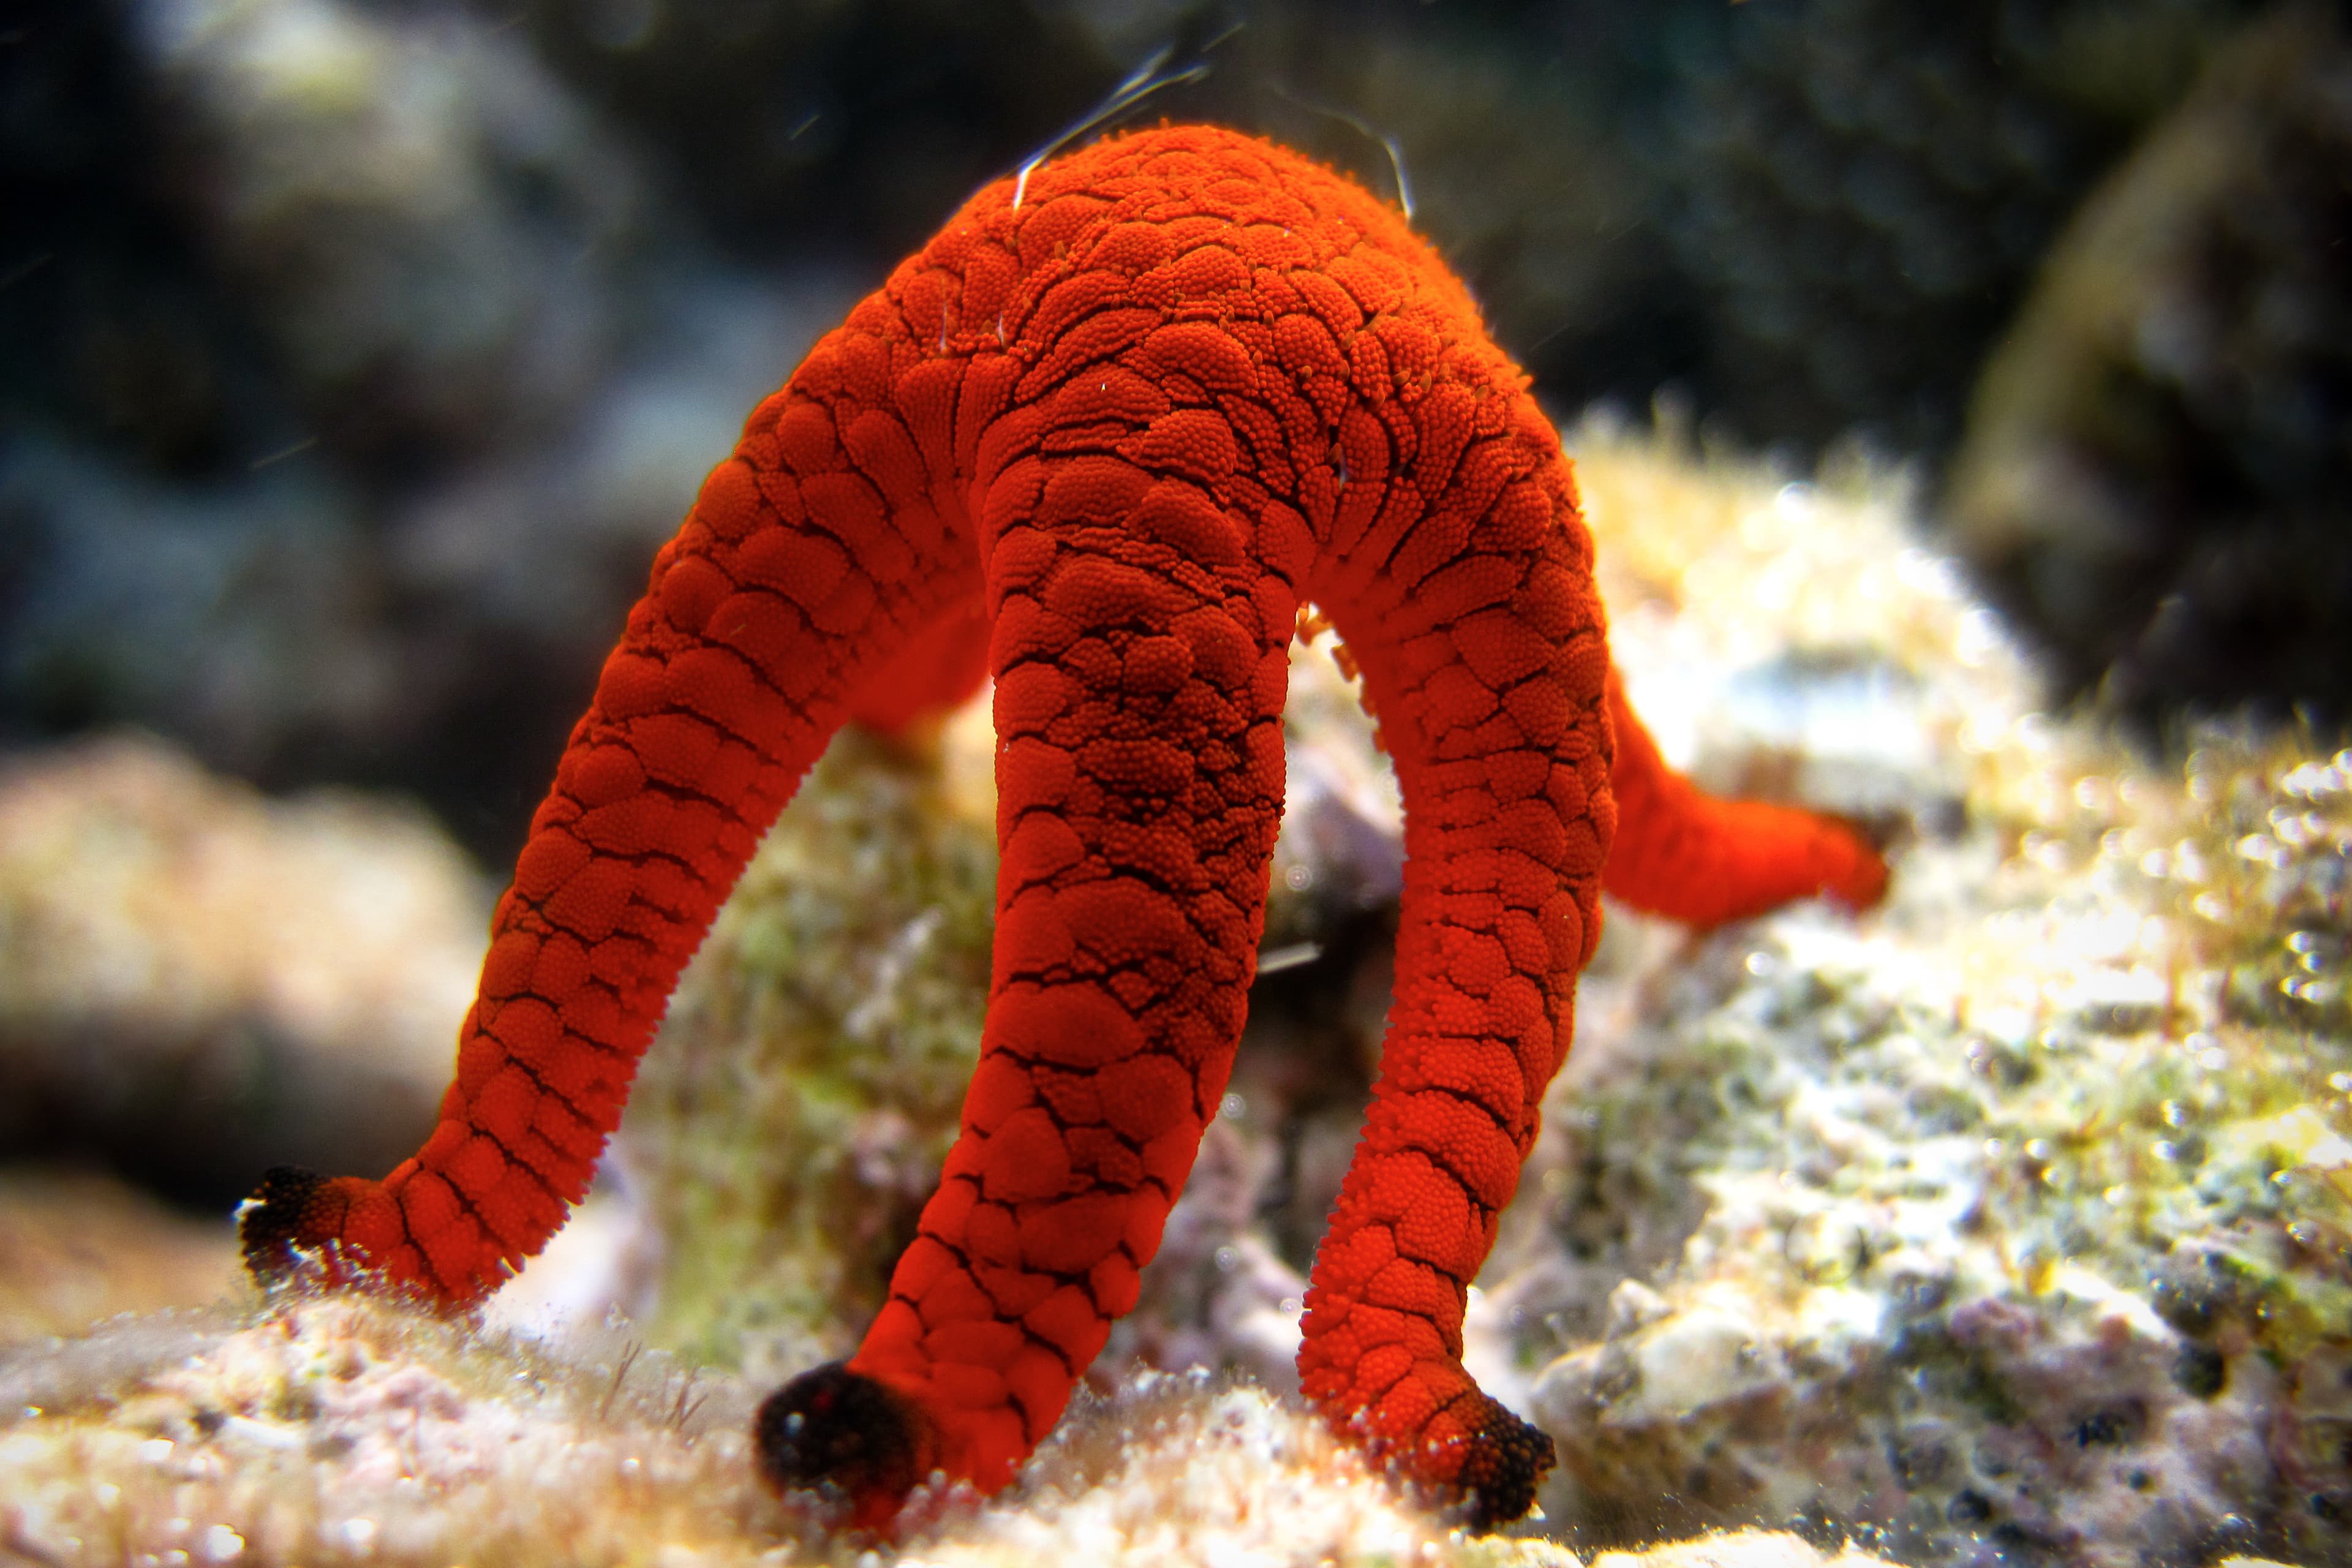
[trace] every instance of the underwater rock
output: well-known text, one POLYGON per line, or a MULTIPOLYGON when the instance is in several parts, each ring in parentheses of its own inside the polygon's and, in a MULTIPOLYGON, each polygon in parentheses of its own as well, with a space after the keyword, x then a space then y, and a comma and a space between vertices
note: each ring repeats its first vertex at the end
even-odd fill
POLYGON ((273 1163, 331 1160, 389 1168, 428 1127, 449 1068, 451 1028, 471 996, 488 911, 487 890, 459 851, 414 811, 343 793, 269 801, 245 785, 214 777, 163 742, 124 734, 12 757, 0 769, 0 1148, 11 1161, 40 1156, 98 1160, 184 1201, 226 1206, 250 1188, 256 1169, 273 1163))
POLYGON ((983 781, 989 755, 984 703, 959 743, 914 752, 845 730, 764 841, 679 986, 631 1096, 614 1157, 653 1235, 667 1238, 647 1327, 654 1342, 771 1383, 848 1352, 885 1298, 888 1274, 938 1177, 976 1057, 988 979, 995 871, 992 784, 971 790, 973 760, 983 781))
POLYGON ((2339 618, 2352 590, 2352 201, 2340 178, 2352 149, 2352 40, 2326 7, 2287 5, 2248 29, 2209 69, 2191 96, 2105 184, 2059 239, 2042 279, 1980 380, 1948 491, 1951 536, 1997 601, 2048 654, 2063 694, 2088 692, 2142 722, 2253 703, 2273 720, 2305 707, 2324 725, 2347 718, 2352 658, 2339 618))
MULTIPOLYGON (((2252 1549, 2305 1558, 2340 1542, 2352 1476, 2342 1377, 2352 1353, 2352 1022, 2345 994, 2352 869, 2352 756, 2239 731, 2207 734, 2178 775, 2138 762, 2086 720, 2063 725, 2032 711, 2032 682, 1948 565, 1900 548, 1901 507, 1714 464, 1717 508, 1662 502, 1696 477, 1655 464, 1625 489, 1591 451, 1581 458, 1601 559, 1673 588, 1670 604, 1604 580, 1636 700, 1663 716, 1642 671, 1680 642, 1690 671, 1721 670, 1724 697, 1756 692, 1740 644, 1779 626, 1800 668, 1832 672, 1811 733, 1874 745, 1875 762, 1822 772, 1908 809, 1914 828, 1885 906, 1855 921, 1801 908, 1696 939, 1619 914, 1582 988, 1578 1047, 1548 1108, 1546 1137, 1483 1282, 1486 1322, 1562 1457, 1545 1510, 1580 1542, 1757 1523, 1855 1535, 1906 1561, 1994 1562, 2019 1552, 2091 1568, 2252 1549)), ((1731 701, 1767 734, 1779 704, 1731 701)))

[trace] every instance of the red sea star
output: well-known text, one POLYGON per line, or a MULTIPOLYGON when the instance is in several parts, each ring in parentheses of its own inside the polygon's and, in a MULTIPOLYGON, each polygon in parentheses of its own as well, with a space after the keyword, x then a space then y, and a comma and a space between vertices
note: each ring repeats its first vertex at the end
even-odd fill
POLYGON ((845 717, 902 719, 994 675, 1002 854, 991 1002, 959 1139, 862 1349, 774 1395, 758 1425, 763 1465, 778 1483, 842 1482, 858 1524, 879 1526, 933 1468, 995 1491, 1052 1426, 1137 1288, 1226 1082, 1253 974, 1282 798, 1286 650, 1302 604, 1319 605, 1352 647, 1405 797, 1407 860, 1394 1005, 1368 1124, 1314 1268, 1299 1363, 1307 1398, 1480 1525, 1518 1516, 1551 1460, 1549 1441, 1478 1390, 1459 1363, 1466 1287, 1488 1251, 1568 1040, 1576 977, 1598 939, 1601 889, 1682 919, 1715 922, 1821 890, 1866 905, 1885 885, 1879 858, 1845 829, 1793 811, 1711 800, 1666 770, 1614 686, 1570 467, 1549 426, 1458 282, 1394 213, 1348 181, 1274 144, 1194 126, 1111 139, 982 191, 761 405, 656 563, 520 856, 436 1133, 383 1182, 274 1171, 243 1220, 247 1256, 266 1274, 318 1247, 453 1304, 474 1300, 543 1244, 582 1194, 675 981, 767 826, 845 717))

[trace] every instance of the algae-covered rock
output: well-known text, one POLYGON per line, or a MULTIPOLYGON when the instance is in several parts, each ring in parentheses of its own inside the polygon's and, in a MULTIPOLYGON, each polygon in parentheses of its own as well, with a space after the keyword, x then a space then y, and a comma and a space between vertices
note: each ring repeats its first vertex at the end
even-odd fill
POLYGON ((996 857, 991 811, 957 793, 956 747, 907 752, 852 730, 837 741, 761 848, 675 997, 665 1028, 642 1068, 622 1133, 621 1159, 654 1230, 668 1243, 649 1330, 658 1341, 719 1365, 746 1367, 772 1381, 847 1351, 882 1301, 888 1273, 936 1180, 976 1057, 988 978, 996 857))
MULTIPOLYGON (((1941 563, 1902 551, 1888 500, 1777 489, 1770 474, 1712 463, 1718 527, 1689 503, 1629 542, 1606 461, 1584 462, 1601 552, 1673 588, 1674 607, 1618 594, 1615 640, 1639 702, 1671 716, 1692 673, 1710 669, 1764 735, 1811 711, 1804 771, 1908 805, 1914 827, 1885 908, 1853 921, 1804 907, 1696 940, 1617 914, 1584 989, 1578 1052, 1551 1100, 1529 1186, 1486 1273, 1485 1313, 1507 1336, 1497 1383, 1517 1373, 1563 1459, 1545 1508, 1580 1542, 1754 1522, 1863 1536, 1906 1561, 2133 1563, 2250 1548, 2317 1561, 2340 1540, 2352 1477, 2339 1370, 2352 1351, 2352 1267, 2345 1168, 2352 1157, 2352 1041, 2342 989, 2352 851, 2352 756, 2244 732, 2210 734, 2179 773, 2139 763, 2094 726, 2036 715, 2022 668, 1941 563), (1761 701, 1740 646, 1776 626, 1800 678, 1761 701), (1697 656, 1645 692, 1643 665, 1678 642, 1697 656)), ((1641 494, 1658 500, 1706 472, 1648 464, 1641 494)))
POLYGON ((2352 1344, 2346 1035, 2341 1018, 2342 885, 2352 842, 2352 763, 2291 764, 2291 750, 2206 749, 2187 787, 2045 757, 2027 775, 2051 791, 2050 816, 2025 832, 1998 818, 1954 843, 1915 847, 1886 912, 1860 929, 1797 914, 1717 939, 1688 953, 1629 1044, 1639 1058, 1580 1087, 1564 1110, 1566 1159, 1546 1181, 1552 1237, 1572 1255, 1615 1248, 1651 1279, 1618 1284, 1595 1333, 1569 1273, 1546 1289, 1541 1260, 1507 1289, 1524 1349, 1558 1331, 1566 1341, 1532 1391, 1571 1479, 1553 1511, 1591 1531, 1657 1529, 1659 1495, 1675 1496, 1667 1527, 1798 1519, 1824 1530, 1870 1529, 1905 1560, 1967 1560, 2008 1542, 2083 1564, 2193 1557, 2232 1544, 2306 1555, 2338 1539, 2347 1490, 2340 1375, 2352 1344), (1696 1219, 1688 1234, 1634 1250, 1633 1204, 1696 1219), (2315 827, 2294 852, 2277 847, 2270 816, 2315 827))

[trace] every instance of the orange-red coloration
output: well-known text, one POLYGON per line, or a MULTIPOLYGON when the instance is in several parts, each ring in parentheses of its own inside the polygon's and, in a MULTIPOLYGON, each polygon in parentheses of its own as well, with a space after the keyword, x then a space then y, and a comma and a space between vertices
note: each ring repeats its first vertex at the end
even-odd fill
POLYGON ((1785 806, 1708 796, 1668 767, 1625 699, 1621 679, 1612 668, 1607 687, 1618 747, 1612 784, 1619 813, 1618 831, 1604 872, 1604 890, 1645 911, 1705 927, 1755 915, 1794 900, 1826 892, 1852 909, 1873 906, 1885 892, 1887 870, 1876 852, 1841 823, 1785 806))
POLYGON ((277 1173, 246 1223, 257 1265, 322 1247, 451 1303, 472 1300, 541 1246, 582 1193, 674 982, 761 835, 845 715, 899 722, 970 688, 982 647, 995 682, 1002 860, 991 1004, 960 1136, 878 1319, 849 1365, 796 1384, 762 1415, 763 1463, 786 1485, 855 1469, 856 1519, 878 1525, 930 1465, 993 1491, 1044 1437, 1137 1288, 1225 1085, 1253 973, 1282 797, 1286 649, 1302 604, 1320 605, 1354 650, 1405 797, 1407 867, 1392 1013, 1374 1106, 1314 1270, 1299 1364, 1307 1397, 1481 1523, 1524 1510, 1550 1444, 1476 1389, 1459 1362, 1465 1289, 1487 1252, 1569 1040, 1575 979, 1598 938, 1601 887, 1687 920, 1716 921, 1819 890, 1866 904, 1884 885, 1878 858, 1844 830, 1794 812, 1709 800, 1667 771, 1615 691, 1570 468, 1554 433, 1455 279, 1392 211, 1345 179, 1276 146, 1220 130, 1180 127, 1108 140, 983 190, 759 407, 667 547, 562 759, 506 896, 437 1131, 384 1182, 277 1173))

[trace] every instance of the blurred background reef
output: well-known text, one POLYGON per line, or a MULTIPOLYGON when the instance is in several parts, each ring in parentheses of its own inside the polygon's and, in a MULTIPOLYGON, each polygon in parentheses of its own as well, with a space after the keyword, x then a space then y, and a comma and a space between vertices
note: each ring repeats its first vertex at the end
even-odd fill
POLYGON ((1804 461, 1846 437, 1920 464, 1947 500, 1928 520, 2047 659, 2054 697, 2101 696, 2156 734, 2183 707, 2344 717, 2352 647, 2332 626, 2352 587, 2352 194, 2351 52, 2331 9, 2237 0, 1701 0, 1208 5, 1133 0, 24 0, 0 39, 0 742, 17 745, 131 722, 268 787, 356 781, 415 793, 491 866, 508 859, 619 616, 725 436, 824 327, 982 181, 1009 171, 1143 66, 1174 79, 1137 116, 1210 117, 1273 135, 1398 189, 1563 418, 1598 400, 1644 410, 1663 392, 1711 435, 1804 461))
MULTIPOLYGON (((2314 0, 22 0, 0 19, 0 1539, 77 1562, 89 1473, 138 1499, 161 1441, 194 1469, 109 1524, 121 1548, 310 1559, 368 1547, 394 1423, 430 1413, 453 1476, 483 1453, 576 1456, 471 1468, 389 1559, 425 1563, 495 1516, 516 1561, 636 1561, 655 1528, 730 1559, 790 1531, 718 1448, 759 1384, 845 1349, 869 1313, 951 1132, 984 999, 994 857, 985 705, 912 749, 846 735, 762 851, 678 996, 594 1200, 493 1318, 507 1330, 626 1314, 664 1357, 599 1341, 567 1365, 355 1308, 257 1338, 234 1307, 47 1346, 105 1313, 207 1301, 237 1289, 222 1215, 272 1162, 379 1172, 413 1147, 440 1095, 493 895, 646 564, 755 401, 962 199, 1144 78, 1137 120, 1213 118, 1302 147, 1401 199, 1468 283, 1578 456, 1620 659, 1669 752, 1714 785, 1805 800, 1864 821, 1896 847, 1893 901, 1860 923, 1806 909, 1702 939, 1620 914, 1581 994, 1579 1044, 1469 1328, 1475 1369, 1560 1444, 1547 1529, 1581 1550, 1758 1523, 1923 1564, 2345 1562, 2352 1535, 2352 16, 2314 0), (578 1481, 645 1457, 647 1490, 578 1481)), ((1288 815, 1244 1059, 1152 1277, 1103 1368, 1212 1366, 1286 1389, 1301 1281, 1376 1067, 1402 855, 1392 784, 1328 644, 1294 660, 1288 815)), ((1421 1551, 1443 1531, 1362 1500, 1364 1479, 1255 1390, 1144 1387, 1089 1411, 1040 1491, 984 1520, 970 1560, 1091 1554, 1223 1488, 1127 1438, 1205 1422, 1307 1554, 1421 1551)))

